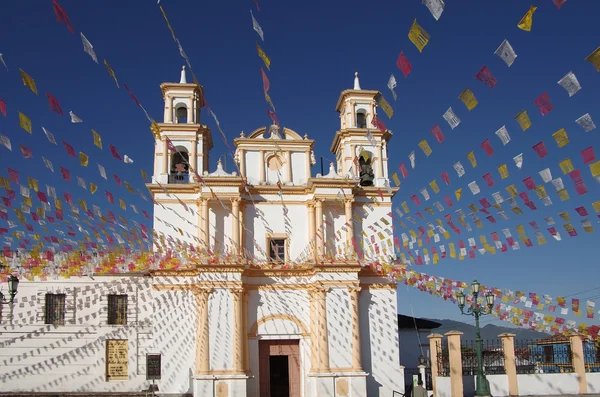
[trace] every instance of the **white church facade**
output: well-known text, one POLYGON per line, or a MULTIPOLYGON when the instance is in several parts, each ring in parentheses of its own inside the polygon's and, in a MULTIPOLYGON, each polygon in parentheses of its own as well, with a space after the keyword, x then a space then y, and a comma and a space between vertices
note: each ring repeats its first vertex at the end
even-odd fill
POLYGON ((209 171, 209 156, 215 136, 200 120, 203 98, 201 86, 186 82, 184 70, 179 83, 163 83, 164 122, 157 124, 152 182, 147 185, 154 198, 154 228, 158 235, 170 236, 201 251, 200 263, 172 270, 155 269, 141 274, 97 275, 54 280, 21 281, 14 305, 3 305, 0 321, 0 392, 138 392, 147 387, 147 354, 161 355, 161 377, 156 382, 159 394, 228 397, 392 396, 393 391, 404 392, 404 378, 399 359, 396 283, 363 266, 366 261, 389 261, 393 254, 391 200, 397 190, 388 184, 387 144, 393 134, 372 128, 380 92, 361 89, 356 75, 353 89, 342 91, 335 109, 340 113, 340 126, 330 147, 337 159, 326 175, 312 175, 314 141, 288 128, 263 127, 234 139, 236 172, 226 172, 219 160, 216 171, 209 171), (386 239, 374 241, 377 231, 383 231, 386 239))

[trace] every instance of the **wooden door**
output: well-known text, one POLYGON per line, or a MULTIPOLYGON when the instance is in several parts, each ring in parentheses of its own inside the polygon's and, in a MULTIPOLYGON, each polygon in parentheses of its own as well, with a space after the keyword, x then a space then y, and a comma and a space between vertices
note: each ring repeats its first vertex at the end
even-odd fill
POLYGON ((270 356, 287 356, 288 362, 289 396, 285 397, 300 397, 300 370, 301 366, 299 350, 299 340, 264 340, 259 342, 259 373, 260 397, 271 397, 271 382, 270 375, 271 371, 270 364, 270 356))

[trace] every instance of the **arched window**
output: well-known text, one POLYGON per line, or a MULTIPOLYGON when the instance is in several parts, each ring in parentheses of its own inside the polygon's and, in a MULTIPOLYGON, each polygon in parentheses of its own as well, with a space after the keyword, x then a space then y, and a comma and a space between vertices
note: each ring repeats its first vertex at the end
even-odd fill
POLYGON ((181 103, 176 105, 175 109, 175 115, 176 123, 187 123, 188 117, 188 110, 186 105, 181 103))
POLYGON ((177 152, 171 153, 171 167, 169 181, 171 183, 187 183, 189 179, 189 155, 186 148, 181 146, 176 146, 177 152))
POLYGON ((366 111, 363 109, 358 109, 356 113, 356 127, 359 128, 367 128, 367 120, 366 111))
POLYGON ((360 173, 359 171, 360 183, 361 186, 373 186, 374 182, 374 175, 372 167, 372 161, 373 155, 369 152, 364 150, 360 153, 359 157, 360 173))

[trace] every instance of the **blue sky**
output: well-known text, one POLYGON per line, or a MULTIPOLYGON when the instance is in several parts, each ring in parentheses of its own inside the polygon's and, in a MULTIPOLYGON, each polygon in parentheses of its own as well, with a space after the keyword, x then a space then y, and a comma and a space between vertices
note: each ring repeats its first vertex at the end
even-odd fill
MULTIPOLYGON (((249 132, 270 122, 266 110, 255 43, 259 43, 271 59, 270 92, 281 124, 317 140, 316 155, 333 160, 329 147, 340 121, 334 107, 340 91, 352 87, 354 71, 359 71, 362 88, 380 90, 396 110, 392 120, 381 112, 380 116, 394 135, 389 148, 391 173, 403 162, 408 166, 408 154, 415 150, 417 159, 393 204, 407 201, 412 211, 416 210, 409 198, 436 177, 442 191, 433 197, 435 202, 463 187, 462 208, 512 184, 524 191, 523 178, 531 176, 541 185, 538 171, 550 166, 553 177, 562 176, 572 199, 561 203, 551 183, 545 186, 554 204, 545 208, 533 192, 527 192, 539 209, 533 212, 518 202, 526 214, 503 221, 460 235, 463 240, 503 229, 523 223, 535 246, 463 261, 444 259, 437 265, 419 266, 418 271, 466 281, 474 278, 497 287, 553 295, 567 295, 597 287, 579 298, 598 295, 596 234, 583 232, 574 209, 582 204, 592 213, 591 203, 598 200, 600 190, 578 152, 598 143, 599 128, 586 134, 574 121, 587 112, 600 124, 600 74, 584 58, 600 45, 593 29, 600 5, 592 1, 568 1, 559 11, 551 1, 539 2, 530 33, 515 26, 531 4, 514 0, 503 2, 449 1, 440 20, 436 22, 420 0, 362 2, 353 0, 287 2, 259 1, 262 10, 257 11, 253 1, 209 2, 162 0, 163 5, 230 143, 242 131, 249 132), (581 197, 576 194, 572 181, 559 170, 558 162, 569 156, 582 173, 589 192, 581 197), (422 54, 406 37, 414 18, 432 37, 422 54), (508 39, 519 56, 509 69, 494 52, 504 39, 508 39), (571 70, 584 88, 571 98, 556 82, 571 70), (499 81, 492 89, 473 78, 482 65, 487 65, 499 81), (557 216, 560 211, 569 211, 580 236, 569 238, 557 216), (469 112, 457 97, 465 87, 472 89, 480 104, 469 112), (555 108, 543 117, 532 101, 547 91, 555 108), (552 242, 542 219, 553 215, 564 241, 552 242), (394 64, 402 49, 414 67, 406 79, 394 64), (462 124, 452 131, 441 115, 451 106, 462 120, 462 124), (523 133, 513 117, 524 108, 530 116, 533 126, 523 133), (560 150, 550 135, 564 127, 572 143, 560 150), (536 220, 549 242, 539 247, 527 222, 536 220), (513 141, 503 147, 494 132, 505 124, 513 141), (252 29, 250 8, 265 32, 264 44, 252 29), (530 147, 543 139, 549 156, 540 160, 530 147), (396 76, 398 100, 394 102, 386 84, 391 72, 396 76), (439 124, 447 140, 439 145, 429 131, 434 124, 439 124), (434 151, 427 159, 416 145, 425 137, 434 151), (487 159, 479 144, 488 137, 495 153, 487 159), (464 164, 467 174, 458 180, 452 166, 456 160, 464 164), (506 162, 511 177, 501 182, 496 167, 506 162), (466 186, 475 179, 483 193, 473 197, 466 186), (479 166, 472 170, 465 155, 474 149, 479 166), (511 159, 521 152, 525 156, 522 170, 518 170, 511 159), (488 189, 481 176, 491 171, 496 185, 488 189), (447 170, 453 183, 446 188, 439 175, 447 170)), ((0 147, 0 170, 4 177, 8 166, 50 185, 142 223, 143 217, 107 204, 104 189, 148 211, 152 205, 116 186, 110 175, 114 173, 141 189, 140 168, 152 170, 153 141, 146 118, 124 89, 118 89, 101 63, 106 57, 121 83, 126 83, 154 119, 162 119, 161 81, 177 81, 183 61, 154 0, 86 2, 61 0, 76 33, 72 34, 55 19, 51 0, 11 2, 4 4, 0 18, 0 50, 11 71, 0 70, 0 97, 8 103, 8 118, 0 117, 0 132, 12 138, 13 152, 0 147), (94 196, 60 178, 59 164, 100 187, 94 196), (66 115, 70 109, 85 122, 77 125, 49 110, 46 91, 58 98, 66 115), (76 159, 65 156, 62 139, 90 156, 90 165, 83 170, 76 159), (93 44, 100 63, 96 64, 83 52, 79 31, 93 44), (128 166, 110 157, 109 142, 136 161, 128 166), (37 97, 21 83, 19 67, 36 80, 39 93, 37 97), (17 117, 19 110, 32 118, 33 135, 20 130, 17 117), (104 151, 93 146, 91 128, 103 135, 104 151), (34 151, 34 158, 24 161, 18 149, 20 142, 34 151), (50 145, 44 136, 41 125, 54 133, 59 146, 50 145), (55 164, 55 174, 43 167, 42 154, 55 164), (105 166, 109 180, 101 180, 95 162, 105 166)), ((459 318, 458 309, 440 299, 400 286, 399 312, 426 317, 459 318)), ((211 155, 211 168, 227 151, 210 116, 203 111, 202 122, 212 127, 215 145, 211 155)))

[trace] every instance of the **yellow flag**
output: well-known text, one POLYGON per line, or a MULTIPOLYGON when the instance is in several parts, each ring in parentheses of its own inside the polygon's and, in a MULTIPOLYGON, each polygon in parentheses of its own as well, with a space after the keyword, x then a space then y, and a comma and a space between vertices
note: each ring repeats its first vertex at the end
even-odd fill
POLYGON ((19 69, 21 74, 22 80, 24 85, 31 89, 37 96, 39 94, 38 93, 36 85, 34 80, 26 73, 21 69, 19 69))
POLYGON ((124 200, 120 198, 119 197, 120 208, 124 210, 126 210, 126 204, 124 200))
POLYGON ((518 233, 521 234, 525 234, 525 231, 522 225, 518 225, 515 227, 518 233))
POLYGON ((592 203, 593 208, 596 213, 600 212, 600 201, 595 201, 597 202, 592 203))
POLYGON ((514 117, 519 124, 523 131, 527 130, 531 126, 531 122, 526 110, 524 110, 520 112, 514 117))
POLYGON ((383 96, 384 95, 381 95, 378 104, 378 106, 382 108, 382 109, 391 120, 392 117, 394 112, 392 106, 387 102, 383 96))
POLYGON ((394 172, 392 176, 393 180, 397 187, 400 186, 401 182, 396 172, 394 172))
POLYGON ((571 219, 568 213, 566 212, 563 212, 559 213, 559 216, 565 221, 569 221, 571 219))
POLYGON ((449 246, 450 256, 451 258, 455 258, 456 256, 456 252, 455 248, 454 243, 450 243, 448 244, 449 246))
POLYGON ((520 215, 524 213, 519 207, 514 207, 510 209, 517 215, 520 215))
POLYGON ((87 211, 87 204, 85 200, 81 199, 77 200, 79 201, 80 206, 83 211, 87 211))
POLYGON ((430 39, 430 35, 419 25, 418 26, 417 22, 415 18, 409 32, 408 36, 411 41, 418 49, 420 53, 428 43, 430 39))
POLYGON ((62 207, 62 202, 59 198, 55 198, 54 200, 54 204, 56 209, 60 210, 64 207, 62 207))
POLYGON ((478 103, 473 93, 470 89, 466 88, 459 96, 459 98, 465 105, 470 112, 474 107, 476 107, 478 103))
POLYGON ((531 31, 532 25, 533 20, 532 22, 533 15, 537 8, 536 6, 531 6, 527 13, 525 14, 519 22, 517 26, 521 29, 525 31, 531 31))
POLYGON ((559 148, 561 148, 565 146, 569 143, 569 139, 565 129, 563 128, 554 133, 552 136, 555 140, 556 141, 559 148))
POLYGON ((267 91, 266 93, 265 91, 265 98, 266 102, 270 105, 274 112, 275 110, 276 112, 274 105, 270 96, 267 91))
POLYGON ((459 189, 455 191, 455 195, 457 200, 460 201, 462 194, 462 188, 459 188, 459 189))
POLYGON ((271 62, 269 58, 259 45, 257 41, 256 43, 256 47, 258 55, 263 61, 267 69, 270 70, 270 64, 271 62))
POLYGON ((478 165, 477 164, 475 156, 474 151, 470 151, 472 152, 468 153, 467 158, 470 162, 473 168, 474 168, 478 165))
POLYGON ((97 185, 94 185, 96 184, 90 182, 90 190, 91 194, 94 194, 97 190, 97 185))
POLYGON ((156 122, 152 120, 151 124, 150 129, 156 141, 161 139, 160 128, 156 122))
POLYGON ((19 121, 20 127, 30 134, 32 133, 31 121, 29 117, 24 114, 20 112, 19 113, 19 121))
POLYGON ((561 169, 565 175, 570 173, 570 172, 574 171, 574 167, 570 159, 571 158, 566 158, 566 159, 560 162, 559 165, 561 169))
POLYGON ((87 167, 86 166, 88 165, 88 157, 85 153, 81 152, 79 152, 79 158, 81 166, 87 167))
POLYGON ((476 219, 474 222, 478 229, 479 228, 483 228, 483 223, 480 221, 482 220, 476 219))
POLYGON ((513 197, 517 196, 518 194, 518 192, 514 184, 509 186, 506 189, 510 196, 513 197))
POLYGON ((164 10, 162 7, 163 6, 159 6, 160 9, 166 22, 169 29, 175 42, 177 42, 178 41, 171 26, 164 10))
POLYGON ((429 184, 434 193, 438 194, 440 190, 437 184, 436 179, 429 183, 429 184))
POLYGON ((498 167, 498 170, 502 179, 504 179, 508 177, 509 175, 508 171, 507 166, 506 164, 502 164, 502 165, 498 167))
POLYGON ((406 202, 402 202, 401 206, 405 213, 409 213, 409 209, 406 202))
POLYGON ((424 138, 418 145, 422 150, 426 156, 429 156, 432 152, 432 151, 426 140, 424 138))
POLYGON ((142 169, 140 169, 142 177, 144 182, 147 182, 148 180, 148 176, 146 172, 142 169))
POLYGON ((28 183, 30 188, 37 192, 38 190, 38 182, 37 180, 30 177, 28 177, 28 183))
POLYGON ((478 212, 478 210, 476 206, 474 205, 476 204, 469 204, 468 207, 472 212, 478 212))
POLYGON ((113 70, 105 59, 104 62, 104 64, 109 74, 114 80, 116 84, 116 85, 119 89, 119 87, 118 81, 115 74, 113 70))
POLYGON ((600 72, 600 47, 597 48, 597 49, 593 51, 590 55, 585 58, 585 60, 589 62, 600 72))
POLYGON ((535 188, 537 194, 540 199, 547 196, 547 194, 544 185, 540 185, 535 188))
POLYGON ((590 172, 591 172, 593 177, 596 177, 600 175, 600 160, 590 164, 590 172))
POLYGON ((562 189, 557 192, 561 201, 565 201, 569 199, 569 195, 567 190, 566 189, 562 189))
MULTIPOLYGON (((431 207, 425 207, 424 210, 429 213, 429 214, 434 215, 435 213, 432 209, 431 207)), ((432 235, 433 237, 433 231, 429 230, 429 231, 431 234, 430 238, 432 235)))
POLYGON ((582 225, 583 228, 585 232, 589 233, 594 231, 593 226, 584 224, 585 225, 582 225))
POLYGON ((94 145, 101 149, 102 149, 102 142, 100 134, 96 132, 96 131, 92 129, 94 145))

